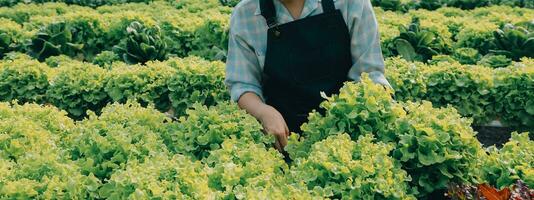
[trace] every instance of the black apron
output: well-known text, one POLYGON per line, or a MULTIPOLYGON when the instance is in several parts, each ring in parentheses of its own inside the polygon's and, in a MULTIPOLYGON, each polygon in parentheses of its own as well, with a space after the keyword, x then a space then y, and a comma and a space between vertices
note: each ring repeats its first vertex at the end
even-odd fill
POLYGON ((290 131, 300 133, 300 127, 307 119, 308 113, 314 110, 320 111, 319 104, 324 100, 321 96, 321 91, 330 96, 337 93, 347 79, 348 73, 352 64, 349 31, 340 11, 336 9, 333 0, 322 0, 323 13, 297 20, 284 24, 278 24, 276 20, 276 12, 273 0, 260 0, 261 13, 269 27, 268 32, 267 47, 262 80, 263 93, 266 99, 266 103, 274 107, 283 115, 290 131))

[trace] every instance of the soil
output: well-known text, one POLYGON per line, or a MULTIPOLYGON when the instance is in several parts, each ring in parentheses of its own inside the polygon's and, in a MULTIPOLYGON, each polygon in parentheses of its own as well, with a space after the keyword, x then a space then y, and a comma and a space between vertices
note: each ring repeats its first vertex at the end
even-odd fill
POLYGON ((530 132, 529 137, 534 141, 534 127, 529 128, 523 127, 504 127, 484 126, 473 126, 474 130, 478 132, 477 137, 480 142, 485 146, 490 146, 494 145, 498 147, 502 147, 502 145, 508 141, 511 136, 511 133, 515 131, 520 133, 525 132, 530 132))

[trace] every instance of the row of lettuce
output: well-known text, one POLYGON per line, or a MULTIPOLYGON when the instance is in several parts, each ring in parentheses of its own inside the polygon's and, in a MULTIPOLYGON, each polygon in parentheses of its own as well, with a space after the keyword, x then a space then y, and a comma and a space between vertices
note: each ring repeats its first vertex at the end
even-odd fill
POLYGON ((114 104, 105 107, 99 115, 92 113, 85 119, 74 122, 66 113, 52 106, 0 103, 0 198, 13 199, 279 199, 400 199, 425 199, 429 193, 446 188, 449 183, 475 184, 485 182, 500 188, 508 187, 518 180, 523 180, 530 188, 534 187, 534 145, 527 133, 515 134, 499 151, 495 148, 483 149, 470 126, 472 120, 460 117, 454 108, 433 108, 430 102, 417 103, 392 101, 391 91, 372 83, 365 75, 361 83, 347 83, 338 95, 331 97, 321 105, 327 110, 324 115, 315 112, 309 115, 310 122, 304 125, 302 136, 292 135, 286 149, 293 161, 287 164, 279 152, 269 147, 274 138, 262 134, 260 123, 232 103, 221 102, 210 108, 197 103, 176 121, 155 109, 144 107, 136 103, 114 104))
MULTIPOLYGON (((371 0, 371 2, 374 6, 378 6, 386 10, 405 12, 412 9, 421 9, 434 10, 443 7, 454 7, 464 9, 473 9, 479 7, 483 7, 495 5, 518 6, 516 7, 534 8, 534 2, 526 0, 423 0, 371 0)), ((97 7, 105 5, 114 5, 128 3, 148 3, 159 0, 79 0, 0 0, 0 6, 13 6, 23 2, 24 4, 32 3, 63 2, 61 3, 92 7, 97 7)), ((221 5, 233 7, 238 4, 241 0, 220 0, 221 5)), ((168 2, 173 2, 173 0, 165 0, 168 2)))
POLYGON ((172 59, 162 62, 150 62, 145 65, 128 65, 121 62, 114 63, 112 69, 105 69, 97 65, 75 61, 65 57, 52 57, 46 61, 49 65, 34 60, 23 54, 19 54, 12 60, 2 61, 0 65, 0 101, 7 101, 16 100, 21 103, 32 102, 43 104, 52 104, 63 110, 67 111, 71 117, 78 119, 84 117, 87 110, 98 112, 106 105, 111 102, 125 103, 129 99, 134 99, 143 105, 154 104, 159 111, 172 113, 177 116, 183 114, 186 109, 195 103, 200 103, 204 105, 214 105, 218 102, 229 99, 227 90, 224 84, 224 63, 216 61, 210 62, 197 57, 180 58, 172 59))
MULTIPOLYGON (((64 3, 70 5, 76 5, 90 7, 94 8, 107 5, 118 5, 128 3, 146 3, 146 4, 157 1, 163 1, 171 3, 175 3, 180 4, 184 2, 193 2, 190 0, 178 0, 180 1, 174 0, 0 0, 0 7, 7 6, 14 6, 18 4, 38 4, 54 2, 59 3, 64 3)), ((200 4, 204 4, 208 3, 210 4, 214 4, 219 1, 220 5, 233 7, 238 4, 240 0, 220 0, 216 1, 212 0, 196 0, 200 4)))
POLYGON ((103 6, 96 9, 78 6, 69 6, 61 3, 31 4, 20 5, 8 8, 0 8, 0 57, 11 51, 24 52, 42 61, 51 56, 66 55, 79 60, 92 61, 103 51, 112 51, 117 55, 117 59, 132 63, 144 63, 150 60, 164 60, 169 57, 184 57, 188 55, 195 55, 218 60, 224 59, 227 42, 228 24, 231 8, 218 5, 218 1, 200 2, 191 0, 174 2, 159 1, 148 4, 133 3, 114 6, 103 6))
POLYGON ((421 9, 434 10, 443 7, 454 7, 468 10, 480 7, 483 7, 495 5, 501 5, 522 7, 529 8, 534 8, 534 2, 526 0, 370 0, 374 6, 378 6, 386 10, 406 12, 413 9, 421 9))
POLYGON ((96 7, 106 5, 113 5, 127 3, 133 3, 133 2, 137 3, 141 2, 144 3, 148 3, 153 1, 155 0, 0 0, 0 7, 3 6, 13 6, 19 4, 39 3, 56 2, 61 2, 63 3, 77 5, 81 6, 96 7))
MULTIPOLYGON (((224 60, 226 56, 229 22, 231 7, 221 6, 218 0, 195 1, 188 0, 175 2, 157 1, 148 4, 140 3, 131 3, 93 8, 53 3, 20 5, 8 8, 0 8, 0 48, 0 57, 11 51, 25 52, 40 60, 53 56, 62 54, 81 60, 92 61, 97 57, 108 56, 99 53, 113 51, 116 59, 131 63, 144 63, 151 60, 164 60, 172 56, 184 57, 188 55, 195 55, 211 60, 224 60)), ((517 60, 522 57, 534 57, 534 9, 503 6, 491 6, 468 11, 455 8, 441 8, 435 11, 421 10, 411 10, 406 13, 398 13, 375 8, 380 27, 383 54, 387 57, 400 55, 409 60, 428 62, 433 56, 448 55, 466 64, 482 63, 495 68, 517 60)))
MULTIPOLYGON (((138 101, 143 105, 154 104, 159 111, 171 113, 175 116, 179 116, 195 102, 210 106, 220 101, 230 100, 224 81, 224 63, 217 61, 207 61, 197 57, 175 58, 165 61, 148 62, 144 65, 130 65, 120 62, 101 62, 102 66, 76 61, 64 56, 51 57, 44 62, 39 62, 23 54, 12 54, 0 63, 0 101, 11 101, 16 100, 21 103, 32 102, 43 104, 50 104, 67 111, 72 118, 82 118, 88 109, 97 112, 107 104, 113 102, 125 103, 129 98, 138 101)), ((495 69, 477 65, 465 65, 452 61, 441 61, 434 64, 426 64, 418 62, 410 62, 397 57, 386 60, 386 75, 395 91, 395 99, 405 101, 430 101, 436 106, 444 107, 448 105, 454 106, 464 116, 474 118, 475 124, 482 125, 498 119, 507 126, 534 127, 534 59, 525 59, 521 62, 515 62, 508 67, 495 69)))
POLYGON ((434 64, 426 64, 418 62, 413 63, 399 58, 393 58, 386 61, 386 75, 395 91, 395 98, 399 100, 419 101, 424 100, 430 101, 436 106, 444 107, 451 104, 464 116, 473 118, 477 125, 485 124, 494 120, 498 120, 507 126, 519 126, 534 127, 534 59, 525 59, 521 62, 516 62, 508 67, 495 69, 477 65, 463 65, 454 61, 441 61, 434 64))

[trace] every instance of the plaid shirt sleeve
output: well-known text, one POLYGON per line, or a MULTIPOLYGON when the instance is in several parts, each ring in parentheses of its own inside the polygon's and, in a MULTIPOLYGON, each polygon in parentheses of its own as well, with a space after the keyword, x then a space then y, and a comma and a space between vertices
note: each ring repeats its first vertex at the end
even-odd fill
POLYGON ((351 1, 359 3, 353 3, 349 6, 348 21, 349 29, 351 36, 351 48, 353 61, 353 65, 348 75, 349 78, 356 81, 360 81, 361 73, 363 72, 368 73, 370 78, 376 83, 391 87, 389 83, 385 77, 384 60, 381 50, 378 28, 378 24, 370 0, 364 0, 362 1, 351 1))
POLYGON ((248 20, 242 16, 241 17, 239 12, 233 12, 230 22, 230 28, 228 50, 226 65, 226 84, 229 88, 232 101, 238 101, 241 96, 246 92, 252 92, 258 95, 263 100, 263 96, 261 86, 262 69, 259 63, 259 61, 252 47, 245 42, 240 32, 243 28, 251 27, 246 24, 248 20))

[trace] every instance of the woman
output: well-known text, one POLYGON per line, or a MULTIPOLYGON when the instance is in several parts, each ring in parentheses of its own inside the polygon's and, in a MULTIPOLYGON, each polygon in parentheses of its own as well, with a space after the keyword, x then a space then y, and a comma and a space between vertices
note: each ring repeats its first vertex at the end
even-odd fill
POLYGON ((384 76, 384 63, 381 51, 376 19, 369 0, 243 0, 234 9, 230 24, 229 48, 226 71, 226 83, 230 90, 232 100, 237 101, 240 107, 258 119, 262 124, 265 132, 277 136, 275 147, 281 151, 286 144, 290 131, 299 132, 301 124, 305 122, 309 112, 318 108, 322 99, 321 92, 330 95, 337 92, 346 80, 359 81, 362 72, 367 72, 373 81, 388 86, 388 82, 384 76))

